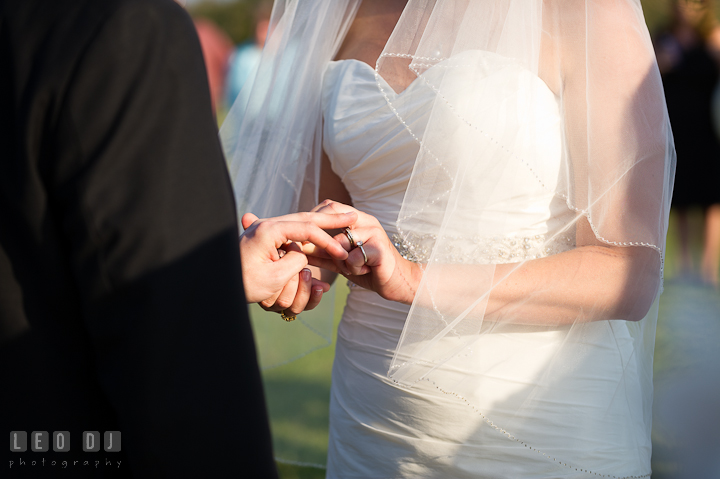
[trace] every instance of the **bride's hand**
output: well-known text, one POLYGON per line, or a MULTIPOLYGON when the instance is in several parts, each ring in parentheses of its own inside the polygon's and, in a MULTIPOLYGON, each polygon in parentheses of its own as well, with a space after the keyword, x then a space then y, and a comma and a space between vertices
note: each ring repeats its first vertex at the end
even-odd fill
POLYGON ((420 266, 401 257, 377 219, 350 206, 330 200, 326 200, 311 211, 323 213, 339 213, 356 212, 359 218, 349 229, 349 235, 343 231, 333 238, 348 251, 348 257, 344 261, 315 258, 310 258, 310 264, 340 273, 354 283, 376 292, 385 299, 408 304, 412 303, 422 275, 422 270, 420 266), (352 236, 354 244, 352 245, 348 236, 352 236), (362 247, 358 246, 362 241, 362 247))

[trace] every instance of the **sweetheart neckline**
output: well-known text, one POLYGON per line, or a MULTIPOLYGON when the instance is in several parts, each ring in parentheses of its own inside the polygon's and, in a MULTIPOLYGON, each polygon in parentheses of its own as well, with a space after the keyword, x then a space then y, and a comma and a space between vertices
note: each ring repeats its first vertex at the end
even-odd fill
POLYGON ((419 75, 411 82, 400 92, 396 92, 384 78, 376 70, 376 69, 366 62, 361 60, 352 58, 346 59, 332 60, 328 62, 329 64, 334 63, 349 62, 362 65, 363 67, 373 75, 373 78, 380 78, 385 84, 388 88, 396 97, 400 96, 404 93, 420 80, 422 76, 425 72, 430 70, 432 67, 429 68, 419 75))
MULTIPOLYGON (((420 74, 400 92, 396 92, 384 78, 369 64, 361 60, 350 58, 349 59, 331 60, 327 64, 333 63, 348 62, 361 64, 367 70, 372 73, 373 76, 381 79, 392 93, 397 97, 401 96, 404 93, 420 80, 425 73, 435 68, 437 64, 431 66, 420 74)), ((554 92, 543 79, 536 74, 528 70, 531 74, 538 79, 553 96, 559 102, 559 95, 554 92)), ((441 63, 446 60, 442 60, 441 63)))

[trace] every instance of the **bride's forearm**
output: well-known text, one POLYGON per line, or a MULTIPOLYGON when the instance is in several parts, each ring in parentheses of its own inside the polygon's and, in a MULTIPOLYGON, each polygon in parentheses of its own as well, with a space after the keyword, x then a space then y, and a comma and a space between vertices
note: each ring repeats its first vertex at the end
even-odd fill
POLYGON ((525 322, 545 324, 569 324, 577 320, 586 321, 621 319, 636 321, 644 317, 653 302, 659 282, 659 257, 656 252, 648 248, 632 248, 593 246, 583 246, 567 252, 525 263, 509 276, 510 265, 498 265, 495 274, 498 283, 490 295, 486 317, 492 320, 502 320, 508 317, 518 318, 525 322))
MULTIPOLYGON (((377 220, 361 212, 354 230, 362 232, 364 248, 353 247, 343 234, 336 238, 349 253, 344 268, 339 269, 356 284, 376 292, 386 299, 433 310, 446 317, 468 313, 492 321, 503 321, 527 324, 560 325, 583 321, 618 319, 638 321, 646 315, 659 289, 661 257, 655 249, 643 246, 622 247, 600 243, 587 221, 581 218, 576 227, 576 248, 565 252, 516 264, 445 264, 433 262, 427 268, 402 258, 377 220)), ((331 202, 323 207, 341 210, 349 207, 331 202)), ((335 269, 333 264, 325 260, 327 267, 335 269)))
POLYGON ((585 246, 559 254, 518 264, 480 265, 454 265, 438 266, 439 277, 432 297, 421 293, 418 301, 420 306, 439 308, 446 311, 462 312, 472 300, 480 297, 483 288, 492 286, 486 302, 478 300, 478 310, 484 310, 484 320, 503 321, 525 324, 541 324, 550 325, 571 324, 576 321, 593 321, 611 319, 639 320, 644 317, 653 301, 659 282, 659 257, 654 250, 640 247, 630 248, 595 246, 585 246))

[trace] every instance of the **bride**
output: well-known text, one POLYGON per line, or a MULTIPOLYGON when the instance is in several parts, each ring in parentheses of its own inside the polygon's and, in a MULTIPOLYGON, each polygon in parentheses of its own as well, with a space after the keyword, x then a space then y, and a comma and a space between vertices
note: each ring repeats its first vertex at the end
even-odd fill
POLYGON ((275 3, 270 34, 249 100, 235 105, 221 132, 238 198, 238 210, 273 216, 316 205, 319 196, 333 199, 314 207, 318 211, 362 210, 356 225, 335 237, 351 252, 344 263, 314 260, 326 282, 335 271, 344 274, 353 284, 339 329, 331 395, 328 477, 585 477, 650 478, 652 379, 652 356, 674 164, 674 150, 660 79, 639 1, 487 0, 288 0, 275 3))

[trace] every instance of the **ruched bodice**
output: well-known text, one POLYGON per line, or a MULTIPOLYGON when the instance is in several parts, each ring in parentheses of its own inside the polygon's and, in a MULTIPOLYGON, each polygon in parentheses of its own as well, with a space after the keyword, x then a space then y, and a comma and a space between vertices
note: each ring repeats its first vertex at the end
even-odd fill
MULTIPOLYGON (((329 63, 324 77, 323 100, 324 123, 323 134, 323 148, 328 155, 334 171, 341 179, 351 196, 355 207, 376 217, 389 233, 395 233, 395 223, 420 145, 405 126, 397 118, 378 89, 374 70, 368 65, 358 60, 343 60, 329 63)), ((421 134, 429 118, 432 97, 428 95, 426 101, 402 105, 402 116, 410 127, 421 134)), ((410 84, 410 90, 417 84, 410 84)))
MULTIPOLYGON (((431 68, 406 87, 404 91, 397 93, 367 64, 357 60, 342 60, 329 63, 324 76, 322 109, 324 114, 323 145, 334 171, 341 179, 350 194, 355 207, 377 218, 390 236, 396 233, 398 215, 436 94, 423 81, 437 73, 431 68), (384 95, 392 96, 391 107, 384 95)), ((554 233, 557 225, 566 224, 568 215, 572 215, 563 198, 554 195, 561 171, 561 121, 556 98, 540 79, 519 67, 520 80, 533 92, 519 108, 527 109, 526 122, 518 126, 515 141, 508 147, 515 153, 508 155, 508 164, 500 175, 497 193, 481 209, 473 210, 467 221, 481 226, 480 238, 486 242, 498 235, 508 238, 508 245, 498 245, 508 253, 504 260, 492 254, 485 258, 488 262, 509 262, 510 241, 516 240, 541 244, 548 233, 554 233), (542 162, 543 168, 532 168, 542 162), (541 178, 537 171, 545 172, 541 178), (524 151, 534 152, 525 156, 524 151)), ((478 125, 478 136, 492 129, 492 117, 488 116, 488 125, 478 125)), ((481 56, 483 52, 465 52, 466 56, 481 56)), ((562 239, 567 245, 575 239, 566 235, 562 239)), ((476 198, 464 198, 464 202, 472 205, 476 198)), ((504 93, 500 90, 496 93, 500 99, 504 93)), ((502 87, 492 86, 495 91, 502 87)))

